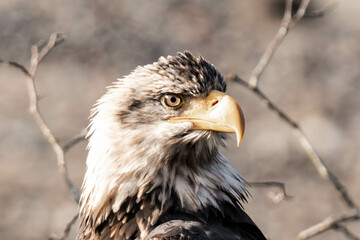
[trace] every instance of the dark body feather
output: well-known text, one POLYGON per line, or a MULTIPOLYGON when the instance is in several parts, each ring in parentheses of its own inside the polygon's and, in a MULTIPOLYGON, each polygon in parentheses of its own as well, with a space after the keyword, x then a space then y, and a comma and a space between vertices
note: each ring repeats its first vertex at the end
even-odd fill
POLYGON ((234 200, 235 206, 226 202, 219 202, 220 209, 212 207, 204 208, 196 212, 187 212, 183 209, 179 208, 180 204, 179 199, 175 196, 170 196, 170 199, 165 206, 155 199, 158 194, 162 190, 158 189, 153 192, 148 194, 147 198, 140 202, 136 202, 135 198, 128 198, 117 213, 111 213, 105 221, 96 227, 94 232, 82 222, 80 232, 84 233, 81 239, 112 239, 116 240, 127 239, 140 239, 140 232, 137 224, 141 222, 149 228, 149 233, 145 240, 200 239, 223 240, 227 239, 242 240, 264 240, 266 239, 262 233, 250 218, 234 200))
POLYGON ((188 52, 172 57, 160 58, 158 62, 138 68, 132 73, 115 83, 99 101, 93 111, 91 124, 89 128, 89 153, 87 161, 87 170, 82 189, 80 216, 81 220, 77 240, 92 239, 112 239, 116 240, 129 239, 147 240, 154 239, 213 239, 262 240, 266 239, 259 229, 242 209, 242 203, 246 201, 247 194, 246 183, 225 157, 219 153, 218 147, 226 137, 225 133, 212 131, 192 130, 189 124, 172 124, 167 121, 168 117, 178 116, 186 112, 186 102, 196 98, 204 98, 213 90, 224 92, 226 87, 223 77, 211 64, 201 58, 196 58, 188 52), (181 95, 185 106, 177 109, 167 109, 160 103, 161 95, 172 93, 181 95))

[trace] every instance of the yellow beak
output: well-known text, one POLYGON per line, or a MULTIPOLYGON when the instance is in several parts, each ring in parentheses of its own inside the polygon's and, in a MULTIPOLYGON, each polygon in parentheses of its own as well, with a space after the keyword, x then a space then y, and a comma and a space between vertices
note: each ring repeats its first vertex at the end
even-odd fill
POLYGON ((192 129, 197 130, 210 130, 215 131, 232 133, 236 133, 238 147, 241 142, 243 137, 245 124, 244 121, 244 116, 241 109, 235 100, 229 96, 219 91, 212 90, 206 98, 198 98, 192 99, 186 108, 183 116, 172 117, 167 120, 170 122, 176 123, 181 122, 189 122, 193 123, 192 129))

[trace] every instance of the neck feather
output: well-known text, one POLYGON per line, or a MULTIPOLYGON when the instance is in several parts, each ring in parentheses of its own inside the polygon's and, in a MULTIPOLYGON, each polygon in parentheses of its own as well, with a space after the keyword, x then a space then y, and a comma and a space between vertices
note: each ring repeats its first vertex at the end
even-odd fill
POLYGON ((150 194, 157 192, 155 197, 162 205, 166 205, 174 193, 179 200, 181 208, 186 212, 197 212, 203 208, 210 207, 218 209, 221 202, 227 202, 233 205, 241 206, 241 202, 245 200, 247 196, 246 183, 225 157, 219 153, 216 147, 217 143, 211 143, 211 139, 206 139, 199 141, 195 144, 185 145, 171 149, 163 144, 152 144, 150 148, 140 148, 132 152, 126 143, 117 144, 110 139, 96 131, 91 133, 87 163, 87 170, 82 188, 81 207, 81 215, 96 225, 100 225, 112 212, 117 214, 130 197, 138 202, 146 198, 150 194))

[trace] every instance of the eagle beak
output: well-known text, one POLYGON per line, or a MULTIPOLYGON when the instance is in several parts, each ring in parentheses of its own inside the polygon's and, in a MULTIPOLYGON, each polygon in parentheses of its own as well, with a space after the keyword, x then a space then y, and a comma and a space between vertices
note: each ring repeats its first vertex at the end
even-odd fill
POLYGON ((196 98, 191 100, 188 104, 183 116, 178 116, 169 118, 168 121, 173 123, 184 122, 189 122, 193 123, 192 129, 197 130, 208 130, 232 133, 236 133, 237 139, 237 145, 239 146, 243 137, 245 124, 244 121, 244 116, 241 109, 235 100, 229 96, 219 91, 212 90, 206 98, 196 98))

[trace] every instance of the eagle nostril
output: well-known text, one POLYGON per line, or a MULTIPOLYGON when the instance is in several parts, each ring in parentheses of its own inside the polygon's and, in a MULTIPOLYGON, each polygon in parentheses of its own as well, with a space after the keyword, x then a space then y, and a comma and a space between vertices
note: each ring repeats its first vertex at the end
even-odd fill
POLYGON ((217 99, 213 100, 211 103, 211 107, 213 107, 220 101, 217 99))

